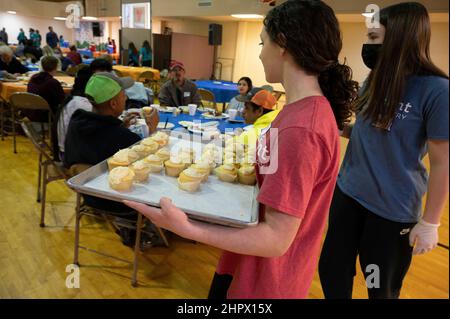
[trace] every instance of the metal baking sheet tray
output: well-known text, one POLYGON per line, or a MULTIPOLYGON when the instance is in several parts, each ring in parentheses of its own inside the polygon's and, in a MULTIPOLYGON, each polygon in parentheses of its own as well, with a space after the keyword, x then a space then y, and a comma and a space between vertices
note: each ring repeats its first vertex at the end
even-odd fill
POLYGON ((107 162, 103 161, 78 175, 68 180, 68 186, 80 193, 117 201, 130 200, 140 202, 155 207, 159 207, 160 197, 169 197, 175 205, 187 213, 190 218, 212 223, 234 227, 245 227, 258 225, 258 204, 256 197, 258 192, 256 186, 249 186, 235 183, 233 184, 220 181, 215 175, 210 175, 206 183, 202 183, 199 190, 193 194, 179 189, 177 183, 177 178, 165 176, 164 171, 160 173, 151 173, 149 181, 144 183, 135 183, 129 192, 119 192, 110 188, 108 182, 108 171, 107 162))

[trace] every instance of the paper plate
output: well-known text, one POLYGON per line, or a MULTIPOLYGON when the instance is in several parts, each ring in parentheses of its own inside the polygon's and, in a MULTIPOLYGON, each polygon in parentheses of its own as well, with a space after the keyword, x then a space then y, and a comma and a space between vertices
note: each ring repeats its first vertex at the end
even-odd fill
POLYGON ((167 123, 163 122, 159 122, 158 126, 156 127, 159 129, 172 129, 176 126, 172 123, 168 122, 165 128, 165 124, 167 123))

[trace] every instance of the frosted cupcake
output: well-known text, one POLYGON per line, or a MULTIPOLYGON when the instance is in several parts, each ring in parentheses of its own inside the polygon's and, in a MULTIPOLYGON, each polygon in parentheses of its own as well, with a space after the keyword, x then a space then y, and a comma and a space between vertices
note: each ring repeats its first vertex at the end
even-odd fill
POLYGON ((160 149, 154 154, 161 158, 162 161, 166 161, 170 159, 170 152, 168 148, 166 147, 160 149))
POLYGON ((186 168, 186 164, 182 162, 181 158, 176 154, 171 154, 169 160, 164 162, 165 170, 166 175, 169 176, 174 177, 178 177, 182 171, 186 168))
POLYGON ((114 154, 113 157, 109 158, 107 161, 108 166, 109 170, 111 170, 117 167, 126 167, 128 166, 135 161, 139 159, 139 157, 138 153, 133 150, 129 149, 123 149, 114 154))
POLYGON ((247 185, 255 185, 256 181, 256 174, 254 165, 250 164, 243 164, 238 171, 238 179, 239 183, 247 185))
POLYGON ((150 137, 153 140, 158 143, 160 147, 162 147, 168 144, 169 140, 169 136, 166 134, 162 132, 158 132, 156 133, 150 137))
POLYGON ((203 177, 202 182, 206 182, 211 171, 210 163, 206 162, 199 161, 194 164, 191 165, 190 168, 194 169, 198 172, 203 175, 203 177))
POLYGON ((157 151, 160 147, 159 144, 150 137, 143 139, 140 144, 148 148, 149 154, 153 154, 157 152, 157 151))
POLYGON ((161 172, 164 167, 163 162, 161 159, 161 158, 154 154, 152 154, 143 159, 144 162, 148 164, 150 168, 150 172, 155 173, 161 172))
POLYGON ((191 192, 197 191, 204 177, 204 174, 199 173, 198 171, 192 168, 189 168, 180 173, 178 180, 178 186, 182 189, 191 192))
POLYGON ((135 175, 134 180, 137 182, 145 182, 149 179, 149 175, 151 171, 151 169, 150 164, 146 163, 143 159, 132 164, 130 168, 132 169, 135 175))
POLYGON ((215 173, 221 181, 228 182, 232 183, 236 181, 237 177, 237 170, 235 166, 231 164, 225 164, 215 169, 215 173))
POLYGON ((132 186, 133 180, 135 176, 134 172, 129 168, 127 167, 116 167, 109 172, 108 181, 111 188, 117 191, 126 191, 130 190, 132 186))
POLYGON ((139 144, 132 147, 131 150, 135 151, 138 155, 140 159, 145 157, 151 154, 152 154, 152 148, 146 146, 141 144, 139 144))

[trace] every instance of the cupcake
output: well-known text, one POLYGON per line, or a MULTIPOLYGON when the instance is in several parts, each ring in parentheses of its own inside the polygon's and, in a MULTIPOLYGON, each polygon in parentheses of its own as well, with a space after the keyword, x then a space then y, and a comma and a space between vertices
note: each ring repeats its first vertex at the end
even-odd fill
POLYGON ((179 176, 182 182, 197 182, 197 181, 201 182, 204 178, 204 174, 191 167, 190 167, 181 172, 179 176))
POLYGON ((134 172, 129 168, 127 167, 116 167, 109 172, 108 181, 111 188, 117 191, 126 191, 130 190, 132 186, 133 180, 135 176, 134 172))
POLYGON ((189 168, 180 173, 180 174, 177 181, 178 181, 178 185, 180 189, 190 192, 194 192, 197 191, 201 183, 204 176, 202 174, 191 168, 189 168))
POLYGON ((194 164, 191 165, 190 168, 194 169, 201 174, 203 174, 203 177, 202 182, 206 182, 211 171, 210 163, 206 162, 199 161, 194 164))
POLYGON ((163 162, 161 159, 161 158, 154 154, 152 154, 143 159, 143 161, 147 164, 148 164, 152 173, 156 173, 160 172, 163 168, 163 162))
POLYGON ((150 165, 143 160, 141 160, 132 164, 130 168, 132 169, 135 175, 134 180, 137 182, 144 182, 148 180, 151 169, 150 165))
POLYGON ((150 137, 153 140, 158 143, 160 147, 162 147, 168 144, 169 140, 169 136, 166 134, 162 132, 158 132, 156 133, 150 137))
POLYGON ((181 158, 177 155, 172 153, 169 160, 164 162, 165 168, 165 172, 167 176, 176 177, 178 177, 182 171, 186 168, 186 164, 182 162, 181 158))
POLYGON ((170 159, 170 152, 168 148, 166 147, 163 148, 158 150, 158 151, 154 154, 161 158, 162 161, 166 161, 170 159))
POLYGON ((186 182, 181 179, 181 176, 177 179, 179 188, 185 191, 190 192, 194 192, 198 190, 200 186, 201 182, 201 181, 190 182, 186 182))
POLYGON ((150 137, 143 139, 140 144, 148 148, 149 154, 154 154, 159 148, 160 147, 158 143, 151 138, 150 137))
POLYGON ((238 179, 239 183, 247 185, 255 185, 256 181, 256 175, 255 168, 253 164, 243 164, 239 170, 238 171, 238 179))
POLYGON ((138 153, 131 149, 123 149, 114 154, 113 157, 112 157, 107 160, 108 167, 110 171, 111 170, 117 167, 126 167, 128 166, 135 161, 139 159, 139 157, 138 153))
POLYGON ((219 179, 225 182, 229 182, 231 183, 236 181, 237 177, 237 170, 234 165, 230 164, 225 164, 215 169, 215 172, 219 179))
POLYGON ((138 155, 140 159, 145 157, 151 154, 152 154, 152 148, 146 146, 141 144, 140 144, 132 147, 131 150, 135 151, 138 155))

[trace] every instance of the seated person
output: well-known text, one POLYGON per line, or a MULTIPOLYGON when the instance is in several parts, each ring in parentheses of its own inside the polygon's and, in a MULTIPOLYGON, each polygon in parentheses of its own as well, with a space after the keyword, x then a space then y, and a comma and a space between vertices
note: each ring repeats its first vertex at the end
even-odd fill
MULTIPOLYGON (((53 115, 56 116, 57 111, 60 105, 65 99, 65 94, 61 85, 59 81, 54 78, 55 73, 56 74, 58 63, 58 58, 51 56, 46 56, 41 59, 41 64, 43 71, 32 76, 28 84, 27 92, 31 93, 36 94, 41 96, 47 101, 49 105, 53 115)), ((44 117, 43 122, 47 121, 44 117)))
POLYGON ((74 65, 78 65, 82 63, 82 58, 80 54, 80 52, 79 54, 75 45, 71 45, 73 46, 70 46, 70 52, 66 54, 68 55, 66 57, 72 61, 74 65))
POLYGON ((0 47, 0 70, 6 71, 11 74, 23 74, 29 71, 25 66, 21 64, 21 62, 14 57, 13 52, 11 48, 5 45, 1 46, 0 47))
POLYGON ((12 74, 11 74, 6 71, 4 71, 0 70, 0 79, 10 79, 15 80, 16 78, 17 77, 12 74))
POLYGON ((199 107, 201 104, 201 98, 198 92, 197 87, 195 83, 185 78, 185 72, 184 65, 180 62, 176 61, 172 61, 169 68, 170 72, 170 76, 171 80, 166 82, 161 88, 159 95, 159 100, 161 105, 166 106, 175 106, 173 107, 185 106, 189 104, 197 104, 199 107))
POLYGON ((88 111, 92 111, 92 105, 89 100, 85 95, 85 88, 88 82, 92 75, 90 68, 87 65, 78 71, 75 80, 74 85, 72 89, 71 94, 64 102, 62 107, 60 108, 59 113, 57 127, 58 143, 60 154, 60 158, 65 158, 63 157, 64 151, 64 145, 67 132, 71 117, 76 110, 81 109, 88 111))
MULTIPOLYGON (((52 115, 52 127, 50 128, 52 132, 51 136, 52 138, 51 144, 54 156, 54 160, 59 161, 59 153, 57 145, 56 120, 58 110, 65 98, 65 94, 60 82, 54 78, 54 76, 57 70, 58 62, 58 58, 51 56, 46 56, 41 59, 41 64, 43 71, 32 76, 28 84, 27 91, 40 96, 44 98, 47 102, 49 104, 52 115)), ((48 114, 46 111, 34 110, 28 110, 23 112, 31 121, 38 122, 48 122, 48 114)))
POLYGON ((251 128, 236 138, 240 143, 256 146, 257 139, 260 135, 262 130, 270 125, 279 113, 281 111, 276 109, 276 99, 269 91, 260 89, 252 89, 246 96, 240 97, 240 95, 237 99, 244 103, 243 116, 246 124, 252 124, 251 128))
MULTIPOLYGON (((150 89, 145 87, 142 83, 138 82, 134 82, 133 86, 125 90, 128 99, 126 103, 126 109, 133 108, 141 108, 152 103, 153 103, 153 91, 150 89)), ((110 55, 106 55, 100 57, 96 59, 90 64, 90 68, 93 73, 102 72, 108 72, 116 75, 113 69, 112 62, 112 58, 110 55)))
POLYGON ((35 47, 32 40, 26 40, 25 42, 24 55, 27 56, 27 54, 31 54, 35 57, 30 61, 33 63, 37 63, 35 62, 39 61, 43 54, 42 55, 42 50, 39 48, 35 47))
MULTIPOLYGON (((240 94, 239 96, 243 97, 247 95, 253 87, 251 79, 248 77, 242 77, 238 82, 238 89, 240 94)), ((237 97, 233 97, 230 101, 229 105, 228 106, 227 111, 234 109, 238 111, 237 116, 241 117, 244 107, 244 102, 237 101, 237 97)))
MULTIPOLYGON (((126 148, 139 141, 140 137, 126 127, 130 123, 125 123, 118 119, 125 107, 126 96, 124 90, 132 86, 134 82, 131 78, 119 78, 108 72, 95 73, 86 85, 85 94, 93 105, 92 113, 82 109, 76 110, 71 117, 65 141, 64 165, 68 168, 75 164, 83 164, 94 165, 112 156, 121 149, 126 148)), ((136 212, 130 212, 130 208, 120 203, 90 196, 84 196, 85 203, 92 207, 114 213, 117 216, 134 219, 136 218, 136 212)), ((159 117, 156 109, 145 118, 151 133, 155 133, 159 117)), ((127 239, 121 233, 124 244, 133 245, 134 241, 132 237, 127 239)))

